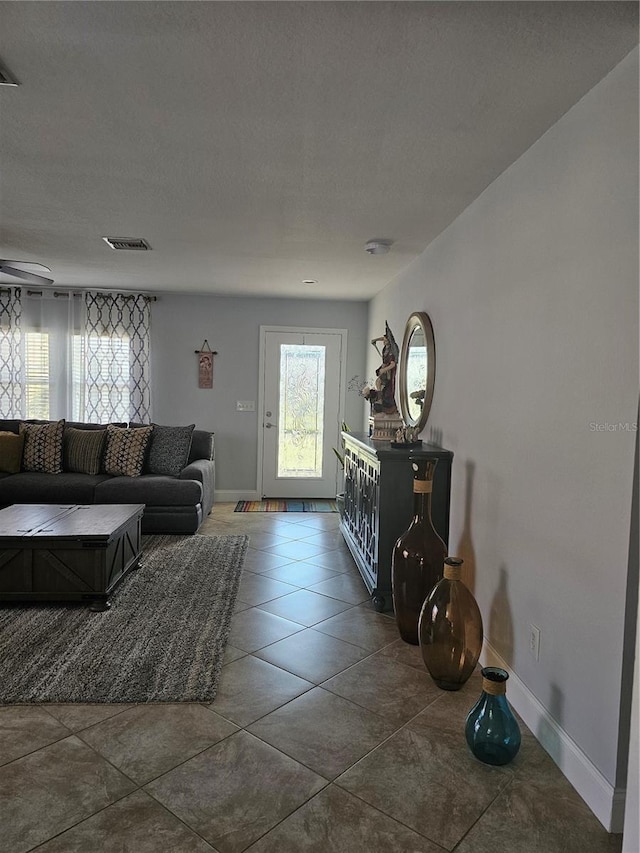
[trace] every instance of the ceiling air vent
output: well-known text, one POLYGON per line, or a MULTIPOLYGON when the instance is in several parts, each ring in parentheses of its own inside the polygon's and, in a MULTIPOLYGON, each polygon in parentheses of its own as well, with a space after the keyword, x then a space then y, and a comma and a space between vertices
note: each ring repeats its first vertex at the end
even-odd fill
POLYGON ((151 249, 150 245, 143 238, 126 238, 105 237, 101 238, 113 249, 118 250, 146 251, 151 249))

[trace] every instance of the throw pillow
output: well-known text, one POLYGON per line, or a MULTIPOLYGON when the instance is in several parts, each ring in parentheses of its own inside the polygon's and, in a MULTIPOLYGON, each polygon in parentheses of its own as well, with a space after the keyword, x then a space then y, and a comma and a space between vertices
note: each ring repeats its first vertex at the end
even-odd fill
POLYGON ((23 470, 27 471, 57 474, 62 472, 63 454, 63 434, 65 421, 63 420, 41 424, 21 423, 20 432, 24 437, 24 443, 22 463, 23 470))
POLYGON ((78 429, 67 426, 64 432, 64 471, 94 475, 100 472, 103 450, 106 437, 106 429, 78 429))
POLYGON ((22 459, 24 440, 24 435, 11 432, 0 431, 0 472, 12 474, 20 471, 22 459))
POLYGON ((192 436, 195 424, 183 427, 163 426, 154 424, 146 470, 150 473, 163 475, 178 476, 187 463, 191 446, 192 436))
POLYGON ((106 445, 104 456, 103 469, 105 473, 117 476, 139 476, 142 472, 147 447, 153 430, 152 426, 145 427, 138 429, 124 429, 108 424, 106 430, 106 445))

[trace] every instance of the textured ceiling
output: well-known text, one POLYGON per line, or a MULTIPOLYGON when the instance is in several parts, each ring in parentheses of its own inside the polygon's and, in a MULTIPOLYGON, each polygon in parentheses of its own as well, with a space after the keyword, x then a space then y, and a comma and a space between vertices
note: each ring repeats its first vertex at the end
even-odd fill
POLYGON ((0 2, 0 59, 22 85, 0 88, 0 257, 38 261, 50 266, 57 286, 369 300, 418 255, 470 202, 630 51, 638 41, 638 3, 599 2, 0 2), (146 237, 152 252, 114 252, 101 237, 146 237), (363 248, 372 237, 394 240, 390 254, 370 257, 363 248), (310 277, 320 283, 312 288, 300 282, 310 277))

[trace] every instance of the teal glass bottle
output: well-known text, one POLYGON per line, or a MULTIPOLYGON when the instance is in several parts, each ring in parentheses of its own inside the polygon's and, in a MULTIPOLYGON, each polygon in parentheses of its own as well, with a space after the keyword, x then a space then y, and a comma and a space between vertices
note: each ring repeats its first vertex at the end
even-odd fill
POLYGON ((481 614, 474 596, 461 580, 463 560, 448 556, 444 562, 444 577, 433 587, 422 607, 419 623, 419 638, 421 653, 426 667, 435 683, 443 690, 459 690, 473 673, 481 652, 483 641, 483 627, 481 614))
POLYGON ((509 674, 503 669, 496 667, 484 667, 482 671, 482 693, 479 700, 471 709, 466 719, 465 732, 467 743, 475 757, 484 763, 492 765, 504 765, 512 761, 518 752, 521 744, 521 735, 519 727, 506 699, 506 682, 509 674))

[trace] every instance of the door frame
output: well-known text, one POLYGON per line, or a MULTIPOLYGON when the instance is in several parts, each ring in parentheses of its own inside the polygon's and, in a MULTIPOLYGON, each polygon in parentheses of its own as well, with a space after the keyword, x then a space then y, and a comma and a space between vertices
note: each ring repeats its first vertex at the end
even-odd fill
MULTIPOLYGON (((263 490, 263 457, 264 423, 265 371, 266 332, 299 334, 335 334, 341 336, 341 350, 338 405, 338 423, 341 424, 345 418, 346 382, 347 369, 346 360, 347 353, 348 329, 287 326, 260 325, 259 356, 258 417, 256 422, 258 427, 257 446, 257 475, 256 479, 258 500, 262 500, 263 490)), ((338 475, 336 471, 336 491, 338 483, 338 475)))

